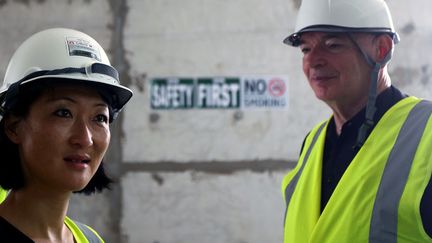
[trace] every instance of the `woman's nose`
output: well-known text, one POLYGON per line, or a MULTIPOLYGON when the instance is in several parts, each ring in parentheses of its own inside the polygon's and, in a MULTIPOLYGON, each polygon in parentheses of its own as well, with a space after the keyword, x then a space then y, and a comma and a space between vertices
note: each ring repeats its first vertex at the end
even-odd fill
POLYGON ((76 145, 82 147, 88 147, 93 145, 93 134, 90 126, 85 121, 81 119, 82 120, 76 120, 73 125, 72 128, 70 140, 73 145, 76 145))

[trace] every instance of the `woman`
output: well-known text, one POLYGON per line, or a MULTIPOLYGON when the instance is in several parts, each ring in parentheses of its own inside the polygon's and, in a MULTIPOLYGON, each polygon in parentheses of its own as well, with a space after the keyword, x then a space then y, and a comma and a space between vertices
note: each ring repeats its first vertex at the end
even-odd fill
POLYGON ((109 125, 132 96, 132 92, 119 84, 117 71, 111 66, 106 54, 99 44, 89 36, 81 32, 69 29, 56 28, 43 31, 32 36, 21 45, 10 60, 0 92, 0 109, 2 117, 0 121, 0 153, 3 157, 0 166, 0 187, 10 191, 0 207, 0 239, 10 242, 103 242, 100 236, 90 227, 72 220, 66 216, 69 200, 73 191, 88 194, 107 188, 111 181, 104 172, 102 161, 110 140, 110 132, 109 125))

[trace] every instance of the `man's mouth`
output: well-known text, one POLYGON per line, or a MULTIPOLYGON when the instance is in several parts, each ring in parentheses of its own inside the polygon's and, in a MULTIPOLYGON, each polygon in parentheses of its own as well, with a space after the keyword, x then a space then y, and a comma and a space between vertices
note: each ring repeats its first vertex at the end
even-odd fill
POLYGON ((320 82, 324 82, 328 81, 337 77, 336 75, 313 75, 311 79, 311 81, 320 82))

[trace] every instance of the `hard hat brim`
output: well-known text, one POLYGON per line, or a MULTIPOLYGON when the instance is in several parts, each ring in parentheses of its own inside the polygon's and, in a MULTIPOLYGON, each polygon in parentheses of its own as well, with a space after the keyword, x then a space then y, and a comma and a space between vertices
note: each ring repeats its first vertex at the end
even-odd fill
POLYGON ((394 43, 396 44, 400 41, 399 37, 397 33, 388 28, 356 28, 339 26, 327 25, 312 25, 314 26, 309 26, 298 31, 290 35, 283 40, 285 44, 296 47, 300 45, 300 39, 302 34, 308 32, 318 32, 341 33, 381 33, 386 34, 384 33, 390 34, 393 38, 394 43))
POLYGON ((128 88, 124 86, 116 85, 112 85, 107 82, 102 82, 99 76, 97 79, 83 75, 77 74, 73 75, 70 74, 66 75, 48 75, 40 76, 23 81, 20 85, 20 87, 24 88, 27 86, 36 85, 40 82, 34 82, 37 81, 44 81, 45 83, 49 83, 58 84, 56 83, 66 84, 91 86, 99 88, 103 88, 99 91, 109 93, 110 99, 111 104, 109 104, 113 110, 117 112, 121 110, 127 102, 132 98, 133 92, 128 88))

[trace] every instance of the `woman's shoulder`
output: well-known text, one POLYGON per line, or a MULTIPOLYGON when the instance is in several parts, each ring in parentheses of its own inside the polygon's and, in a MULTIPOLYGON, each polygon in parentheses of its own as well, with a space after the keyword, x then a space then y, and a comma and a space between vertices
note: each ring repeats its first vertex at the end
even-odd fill
POLYGON ((97 242, 104 243, 103 239, 102 239, 96 231, 89 226, 79 222, 71 219, 68 217, 66 217, 64 222, 72 232, 77 243, 90 241, 88 242, 97 242))
POLYGON ((0 217, 0 237, 1 241, 12 242, 29 243, 33 243, 34 241, 32 240, 2 217, 0 217))

